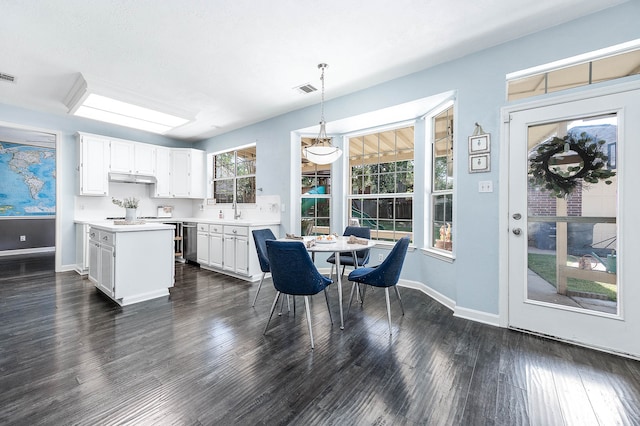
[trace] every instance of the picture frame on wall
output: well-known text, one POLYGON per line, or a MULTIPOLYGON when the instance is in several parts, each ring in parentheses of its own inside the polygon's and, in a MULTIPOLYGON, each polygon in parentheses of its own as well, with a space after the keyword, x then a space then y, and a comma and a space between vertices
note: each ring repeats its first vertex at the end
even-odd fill
POLYGON ((468 147, 469 154, 473 154, 488 153, 490 152, 490 134, 482 134, 478 135, 474 135, 469 137, 469 149, 468 147))
POLYGON ((489 152, 484 154, 472 155, 469 156, 469 173, 473 173, 490 172, 490 156, 489 152))

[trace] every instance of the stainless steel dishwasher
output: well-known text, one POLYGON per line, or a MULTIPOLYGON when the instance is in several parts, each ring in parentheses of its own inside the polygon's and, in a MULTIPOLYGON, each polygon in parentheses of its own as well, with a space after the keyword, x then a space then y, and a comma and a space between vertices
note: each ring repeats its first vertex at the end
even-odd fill
POLYGON ((183 230, 183 242, 184 258, 186 262, 197 263, 197 223, 188 222, 184 222, 182 226, 183 230))

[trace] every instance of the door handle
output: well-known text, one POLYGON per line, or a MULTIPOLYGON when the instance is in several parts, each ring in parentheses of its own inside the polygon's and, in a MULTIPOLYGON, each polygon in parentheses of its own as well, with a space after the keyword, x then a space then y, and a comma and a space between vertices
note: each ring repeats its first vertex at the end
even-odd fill
POLYGON ((522 231, 520 228, 514 228, 512 231, 514 235, 520 235, 522 231))
POLYGON ((522 216, 521 215, 520 213, 516 213, 512 215, 513 219, 518 220, 520 220, 522 216))

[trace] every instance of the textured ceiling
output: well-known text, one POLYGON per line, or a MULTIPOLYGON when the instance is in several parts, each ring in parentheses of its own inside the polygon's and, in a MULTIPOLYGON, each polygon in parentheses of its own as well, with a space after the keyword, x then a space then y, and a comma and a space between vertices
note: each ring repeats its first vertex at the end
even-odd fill
POLYGON ((67 108, 63 101, 80 72, 87 79, 90 87, 99 87, 143 106, 161 106, 193 116, 193 122, 170 132, 167 136, 188 140, 199 140, 319 102, 320 92, 304 95, 293 88, 306 82, 320 88, 318 63, 326 61, 326 99, 343 95, 447 61, 623 2, 619 0, 414 0, 323 1, 297 0, 256 1, 252 0, 74 0, 36 1, 0 0, 0 38, 2 42, 0 73, 15 75, 15 83, 0 82, 0 102, 48 112, 67 114, 67 108))

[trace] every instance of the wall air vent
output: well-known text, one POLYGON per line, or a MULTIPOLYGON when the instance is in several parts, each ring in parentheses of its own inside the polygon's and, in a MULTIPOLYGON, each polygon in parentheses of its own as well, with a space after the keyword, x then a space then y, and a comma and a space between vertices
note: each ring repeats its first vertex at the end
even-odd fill
POLYGON ((16 77, 12 75, 0 72, 0 81, 8 82, 11 83, 15 83, 16 77))
POLYGON ((317 91, 317 88, 312 85, 308 83, 303 85, 295 87, 295 89, 304 94, 313 93, 311 92, 317 91))

